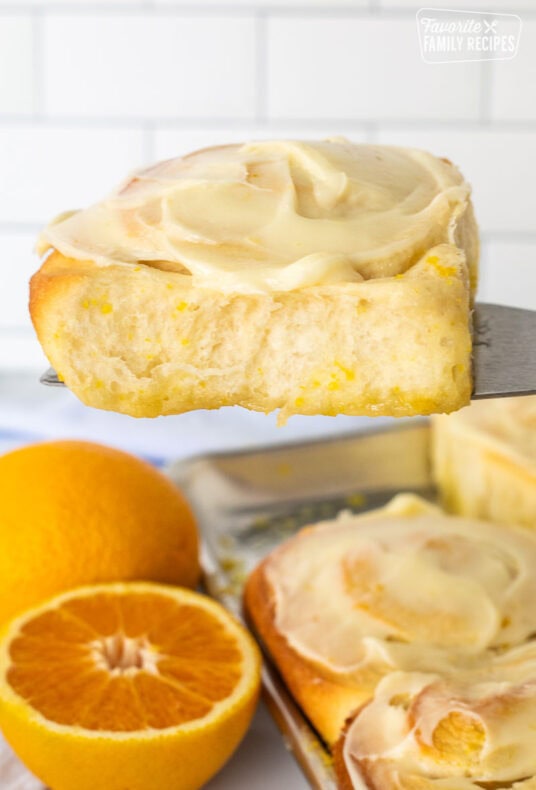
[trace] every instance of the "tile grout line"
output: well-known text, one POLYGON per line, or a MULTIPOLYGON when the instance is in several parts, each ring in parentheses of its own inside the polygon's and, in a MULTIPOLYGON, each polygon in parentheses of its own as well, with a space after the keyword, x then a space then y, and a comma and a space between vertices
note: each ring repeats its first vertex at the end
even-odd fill
POLYGON ((255 122, 262 125, 267 120, 268 114, 267 100, 268 86, 268 42, 267 19, 265 15, 258 10, 255 16, 255 122))
POLYGON ((529 243, 536 243, 536 231, 528 230, 522 230, 518 231, 481 231, 481 238, 484 243, 489 242, 501 242, 514 243, 518 242, 529 243))
POLYGON ((493 61, 481 61, 481 78, 479 104, 479 118, 481 123, 488 127, 490 126, 492 118, 493 84, 493 61))
MULTIPOLYGON (((45 7, 22 0, 23 2, 0 4, 0 15, 26 13, 41 9, 48 13, 57 15, 82 16, 90 14, 111 15, 117 14, 126 15, 149 11, 156 16, 182 15, 209 16, 251 16, 257 12, 282 17, 323 18, 327 17, 372 18, 378 19, 395 18, 414 19, 416 7, 406 8, 380 5, 378 0, 369 0, 368 5, 356 8, 349 5, 303 6, 282 4, 269 6, 266 2, 254 3, 247 5, 232 3, 220 4, 208 3, 203 5, 190 2, 180 3, 159 4, 153 0, 140 0, 126 4, 120 4, 112 2, 96 4, 89 2, 76 5, 56 3, 52 0, 45 7)), ((511 8, 508 12, 520 15, 524 18, 532 19, 536 17, 536 9, 521 9, 511 8)))
POLYGON ((0 15, 7 14, 29 13, 35 11, 41 11, 45 13, 78 16, 100 13, 104 15, 117 13, 126 14, 137 13, 153 8, 149 0, 140 0, 125 5, 111 2, 105 4, 87 2, 76 5, 71 5, 67 3, 56 3, 52 0, 46 3, 25 2, 23 0, 19 3, 3 3, 0 1, 0 15))
POLYGON ((35 334, 33 328, 30 326, 24 326, 16 324, 9 324, 7 325, 0 326, 0 335, 4 334, 12 336, 17 335, 21 338, 35 338, 35 334))
POLYGON ((45 98, 44 71, 45 58, 44 55, 44 19, 43 10, 37 8, 33 10, 31 19, 32 35, 33 78, 34 101, 34 111, 31 118, 32 121, 38 121, 44 118, 45 98))
POLYGON ((367 143, 376 143, 378 139, 380 130, 378 122, 370 121, 366 122, 365 129, 365 138, 367 143))
POLYGON ((31 234, 38 233, 42 228, 44 223, 21 221, 4 221, 0 220, 0 233, 33 233, 31 234))
POLYGON ((382 130, 444 132, 453 131, 469 132, 476 131, 489 132, 532 133, 536 131, 536 120, 514 120, 494 119, 492 125, 485 123, 480 119, 447 119, 442 121, 426 119, 391 118, 372 121, 362 118, 277 117, 256 119, 255 114, 248 118, 237 118, 233 116, 210 117, 192 116, 182 118, 166 117, 149 118, 140 116, 105 116, 41 115, 37 118, 27 114, 0 113, 0 130, 16 126, 32 126, 36 129, 43 128, 107 129, 111 131, 119 129, 138 129, 148 123, 155 127, 183 130, 200 129, 216 129, 224 127, 240 129, 255 126, 277 128, 292 126, 307 128, 315 126, 333 130, 335 126, 348 130, 382 130))
POLYGON ((142 127, 142 157, 145 164, 150 164, 154 162, 155 158, 156 141, 155 138, 155 124, 152 122, 145 122, 142 127))

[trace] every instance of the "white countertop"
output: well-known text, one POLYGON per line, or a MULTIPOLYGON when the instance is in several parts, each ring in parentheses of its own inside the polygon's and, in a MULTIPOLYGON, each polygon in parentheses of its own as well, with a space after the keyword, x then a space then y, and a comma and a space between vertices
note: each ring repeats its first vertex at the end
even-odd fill
MULTIPOLYGON (((288 752, 276 727, 262 703, 261 703, 249 732, 233 757, 217 776, 205 786, 207 790, 279 790, 307 790, 308 785, 292 756, 288 752)), ((43 785, 31 775, 14 756, 5 743, 0 740, 0 787, 4 790, 44 790, 43 785)))
POLYGON ((278 444, 347 433, 364 427, 387 422, 387 418, 333 417, 292 417, 284 427, 277 427, 275 414, 266 415, 239 408, 225 408, 215 411, 197 411, 175 416, 139 419, 87 407, 81 404, 67 389, 40 385, 38 381, 39 371, 31 373, 0 373, 0 453, 10 447, 37 440, 62 438, 83 439, 112 445, 141 455, 160 463, 209 452, 278 444))

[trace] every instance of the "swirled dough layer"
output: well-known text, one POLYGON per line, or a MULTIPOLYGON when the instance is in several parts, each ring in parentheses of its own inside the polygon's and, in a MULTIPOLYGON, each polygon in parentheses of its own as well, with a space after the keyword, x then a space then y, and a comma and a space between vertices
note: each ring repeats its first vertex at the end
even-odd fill
POLYGON ((514 528, 508 530, 494 524, 446 516, 433 506, 411 495, 400 495, 387 507, 358 517, 345 512, 335 521, 308 528, 274 552, 265 565, 266 576, 274 597, 276 628, 296 653, 342 679, 362 678, 365 671, 374 671, 378 676, 396 670, 434 672, 470 679, 475 672, 501 673, 508 651, 523 645, 536 630, 536 542, 530 533, 514 528))

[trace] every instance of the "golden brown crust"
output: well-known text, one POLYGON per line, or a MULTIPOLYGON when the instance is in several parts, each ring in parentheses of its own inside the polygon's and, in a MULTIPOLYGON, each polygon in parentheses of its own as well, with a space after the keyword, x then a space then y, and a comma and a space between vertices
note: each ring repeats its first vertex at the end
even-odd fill
MULTIPOLYGON (((51 335, 51 314, 56 312, 60 315, 66 304, 72 298, 72 294, 83 290, 91 276, 91 272, 95 268, 92 262, 76 262, 76 267, 71 266, 73 262, 54 250, 44 261, 40 268, 30 279, 29 298, 29 309, 32 322, 37 335, 45 351, 54 348, 55 332, 51 335)), ((49 357, 52 365, 57 364, 49 357)))
MULTIPOLYGON (((333 765, 337 782, 337 786, 338 790, 355 790, 352 780, 347 767, 344 752, 347 734, 353 722, 357 718, 362 708, 352 715, 345 723, 344 727, 332 748, 333 765)), ((360 766, 360 777, 364 786, 370 790, 394 790, 394 788, 380 787, 374 780, 367 768, 366 760, 360 766)))
POLYGON ((338 790, 354 790, 352 782, 345 763, 344 754, 345 737, 346 735, 347 727, 340 735, 333 747, 332 751, 334 768, 336 776, 338 790))
POLYGON ((42 330, 46 312, 48 307, 58 296, 60 297, 65 288, 69 289, 73 283, 77 282, 83 274, 75 273, 65 265, 69 261, 54 251, 43 263, 40 268, 30 279, 30 297, 29 304, 30 314, 35 328, 38 335, 42 330))
POLYGON ((370 689, 361 688, 344 684, 344 679, 336 680, 322 667, 302 656, 290 646, 287 640, 278 630, 275 623, 275 602, 273 592, 265 573, 266 560, 251 573, 245 588, 244 601, 247 615, 282 675, 293 696, 326 742, 331 745, 336 742, 348 717, 370 697, 370 689))

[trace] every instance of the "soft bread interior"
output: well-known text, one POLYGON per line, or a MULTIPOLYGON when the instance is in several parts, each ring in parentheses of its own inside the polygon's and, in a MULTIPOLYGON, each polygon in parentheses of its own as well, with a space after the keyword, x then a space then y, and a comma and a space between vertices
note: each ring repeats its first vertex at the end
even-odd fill
POLYGON ((184 276, 147 266, 97 266, 89 262, 73 261, 54 251, 31 282, 31 311, 36 329, 51 362, 73 391, 86 403, 142 417, 236 404, 267 412, 280 408, 283 419, 292 414, 388 414, 397 416, 455 410, 468 401, 471 389, 471 337, 469 288, 464 254, 447 243, 435 248, 401 276, 270 294, 229 294, 186 286, 184 276))

